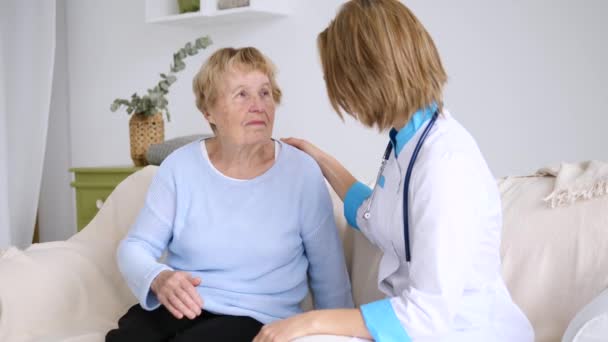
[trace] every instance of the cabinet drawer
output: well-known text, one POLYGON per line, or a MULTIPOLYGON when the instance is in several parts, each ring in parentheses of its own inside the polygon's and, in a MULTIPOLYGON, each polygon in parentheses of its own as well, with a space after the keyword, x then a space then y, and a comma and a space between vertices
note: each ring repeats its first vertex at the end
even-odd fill
POLYGON ((107 168, 99 167, 97 168, 73 168, 69 170, 74 173, 74 180, 70 185, 75 188, 76 200, 76 214, 77 230, 80 231, 92 220, 108 197, 117 185, 134 172, 138 171, 141 167, 127 167, 107 168))
POLYGON ((132 173, 139 168, 115 168, 111 169, 93 168, 75 168, 71 169, 74 173, 75 177, 74 178, 75 183, 79 183, 91 185, 114 187, 132 173))
POLYGON ((90 188, 84 188, 76 189, 77 224, 78 231, 85 227, 93 218, 97 213, 109 195, 110 195, 114 188, 101 187, 99 188, 92 187, 90 188))

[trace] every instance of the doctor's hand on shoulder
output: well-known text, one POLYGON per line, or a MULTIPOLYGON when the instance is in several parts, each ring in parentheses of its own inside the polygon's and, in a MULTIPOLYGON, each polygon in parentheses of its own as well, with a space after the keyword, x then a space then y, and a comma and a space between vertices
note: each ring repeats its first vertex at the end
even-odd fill
POLYGON ((291 137, 287 138, 281 138, 280 140, 286 143, 295 147, 309 155, 318 162, 321 156, 325 154, 324 152, 314 145, 307 140, 291 137))
POLYGON ((351 186, 356 182, 356 178, 333 157, 316 146, 306 140, 291 137, 280 139, 284 142, 295 147, 311 156, 318 164, 324 176, 328 181, 338 196, 343 200, 351 186))

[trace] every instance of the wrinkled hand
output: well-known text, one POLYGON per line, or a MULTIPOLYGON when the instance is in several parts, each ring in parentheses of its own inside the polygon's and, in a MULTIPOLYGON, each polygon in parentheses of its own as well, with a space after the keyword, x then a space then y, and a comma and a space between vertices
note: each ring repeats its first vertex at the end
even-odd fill
POLYGON ((304 313, 286 319, 273 322, 262 327, 258 335, 254 338, 253 342, 287 342, 299 337, 308 335, 313 328, 313 321, 310 313, 304 313))
POLYGON ((282 141, 297 148, 310 155, 313 159, 318 160, 318 158, 323 152, 317 147, 311 143, 307 141, 302 139, 295 138, 289 137, 291 138, 285 138, 279 139, 282 141))
POLYGON ((196 286, 200 285, 201 279, 197 278, 186 272, 165 270, 160 273, 153 281, 151 285, 151 289, 156 295, 161 304, 165 306, 176 318, 180 319, 185 316, 190 319, 193 319, 201 314, 203 303, 202 299, 196 290, 196 286))

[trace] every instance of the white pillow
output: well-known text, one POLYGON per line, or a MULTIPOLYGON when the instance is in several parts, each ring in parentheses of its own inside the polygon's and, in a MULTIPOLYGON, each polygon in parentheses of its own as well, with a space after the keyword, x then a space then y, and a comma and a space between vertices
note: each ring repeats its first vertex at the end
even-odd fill
POLYGON ((562 342, 598 342, 608 340, 608 289, 605 290, 577 313, 570 323, 562 339, 562 342))

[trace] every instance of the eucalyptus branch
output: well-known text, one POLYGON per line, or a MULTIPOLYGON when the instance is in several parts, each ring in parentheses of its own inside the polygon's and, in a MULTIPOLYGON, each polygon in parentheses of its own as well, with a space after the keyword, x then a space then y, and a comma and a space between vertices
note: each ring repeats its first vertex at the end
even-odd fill
POLYGON ((113 113, 124 106, 128 115, 132 114, 150 116, 160 112, 165 114, 169 122, 170 120, 170 113, 168 107, 168 101, 166 97, 171 85, 176 82, 177 78, 175 74, 181 71, 186 67, 184 61, 187 57, 196 55, 200 50, 205 49, 213 43, 208 36, 197 38, 194 43, 190 42, 173 54, 173 62, 170 66, 170 70, 167 74, 163 73, 159 74, 161 79, 156 86, 148 90, 146 95, 140 96, 136 93, 132 94, 130 99, 126 99, 118 98, 113 101, 110 108, 113 113))

